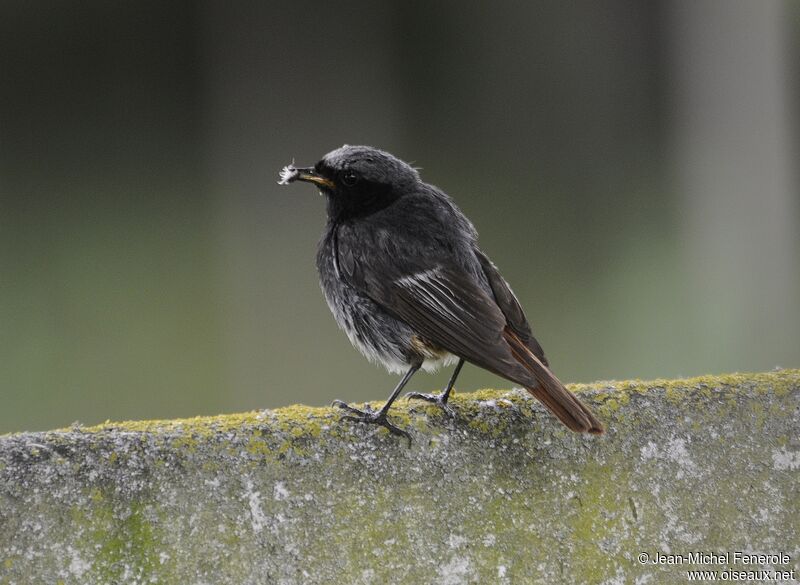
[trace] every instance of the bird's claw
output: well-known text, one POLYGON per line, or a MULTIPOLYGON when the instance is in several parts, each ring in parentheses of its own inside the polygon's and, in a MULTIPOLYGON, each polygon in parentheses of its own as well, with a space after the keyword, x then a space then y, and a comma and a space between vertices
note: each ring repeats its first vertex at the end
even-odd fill
POLYGON ((429 394, 417 392, 410 392, 405 395, 406 400, 416 399, 423 400, 439 406, 444 411, 446 415, 452 418, 455 418, 456 414, 454 410, 449 405, 444 397, 445 393, 439 394, 429 394))
POLYGON ((363 411, 350 406, 343 401, 337 399, 332 402, 331 406, 334 406, 363 417, 368 414, 373 414, 375 411, 366 403, 363 411))
POLYGON ((373 424, 384 427, 392 434, 406 438, 410 446, 412 441, 410 434, 389 422, 385 412, 373 410, 369 405, 365 405, 364 410, 357 409, 340 400, 334 400, 331 405, 342 409, 353 414, 344 416, 339 420, 346 420, 368 424, 373 424))

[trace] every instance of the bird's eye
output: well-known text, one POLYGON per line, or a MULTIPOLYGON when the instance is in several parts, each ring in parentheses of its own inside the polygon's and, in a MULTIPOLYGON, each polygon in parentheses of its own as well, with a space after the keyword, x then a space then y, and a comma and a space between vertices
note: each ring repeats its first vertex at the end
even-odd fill
POLYGON ((355 171, 348 169, 342 175, 342 181, 345 186, 351 187, 355 185, 359 180, 359 176, 355 171))

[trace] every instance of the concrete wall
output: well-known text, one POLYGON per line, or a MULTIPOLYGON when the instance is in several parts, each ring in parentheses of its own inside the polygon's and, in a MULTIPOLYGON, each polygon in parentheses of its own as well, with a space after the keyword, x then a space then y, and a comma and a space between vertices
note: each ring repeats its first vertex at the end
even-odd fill
POLYGON ((573 386, 597 411, 609 428, 603 437, 576 436, 563 429, 523 391, 489 391, 455 395, 456 420, 444 419, 432 406, 401 403, 391 414, 413 437, 412 447, 383 430, 337 423, 338 411, 304 406, 208 418, 120 423, 0 437, 0 585, 47 584, 466 583, 685 583, 687 566, 640 564, 639 554, 731 553, 737 552, 784 553, 789 559, 733 568, 797 570, 800 550, 800 370, 647 382, 606 382, 573 386))

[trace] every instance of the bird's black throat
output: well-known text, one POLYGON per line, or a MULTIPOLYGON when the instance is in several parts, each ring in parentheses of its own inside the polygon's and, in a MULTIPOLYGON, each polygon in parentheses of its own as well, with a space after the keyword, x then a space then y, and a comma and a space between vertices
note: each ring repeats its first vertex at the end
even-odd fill
POLYGON ((372 182, 365 182, 343 192, 338 190, 324 190, 327 200, 327 213, 330 221, 336 224, 359 218, 367 217, 388 207, 402 196, 389 185, 372 182))

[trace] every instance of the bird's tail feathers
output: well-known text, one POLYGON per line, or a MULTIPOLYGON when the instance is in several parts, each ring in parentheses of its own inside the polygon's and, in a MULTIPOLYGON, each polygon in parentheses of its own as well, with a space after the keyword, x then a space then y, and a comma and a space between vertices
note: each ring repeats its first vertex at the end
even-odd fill
POLYGON ((590 410, 554 376, 550 370, 536 357, 514 332, 506 328, 503 335, 509 345, 516 360, 532 374, 538 384, 534 385, 526 385, 526 389, 539 400, 566 426, 576 432, 587 432, 599 435, 605 431, 602 424, 590 410))

